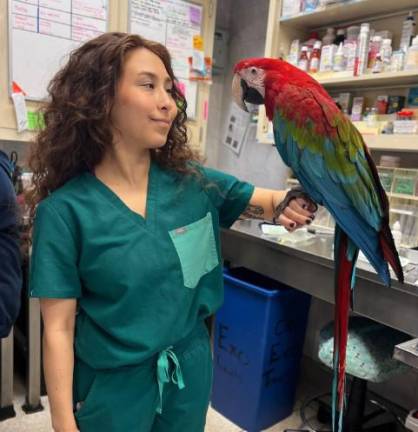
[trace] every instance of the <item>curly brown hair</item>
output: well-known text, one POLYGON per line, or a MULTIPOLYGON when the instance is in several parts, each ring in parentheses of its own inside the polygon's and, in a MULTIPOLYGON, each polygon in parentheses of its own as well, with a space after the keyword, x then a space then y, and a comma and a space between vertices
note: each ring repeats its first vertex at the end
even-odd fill
MULTIPOLYGON (((29 157, 29 166, 33 172, 33 187, 28 194, 28 202, 33 217, 37 203, 71 179, 86 170, 92 170, 102 159, 106 151, 112 144, 111 120, 110 116, 114 102, 116 89, 128 53, 135 48, 145 48, 157 55, 162 61, 171 79, 176 82, 171 63, 171 58, 167 49, 159 43, 147 40, 138 35, 116 32, 110 32, 90 40, 72 52, 66 65, 54 76, 48 87, 49 101, 40 109, 44 116, 45 128, 40 131, 32 144, 29 157)), ((195 171, 189 161, 199 161, 199 155, 189 147, 186 124, 187 118, 186 112, 187 104, 184 97, 175 84, 172 94, 178 108, 178 113, 169 132, 166 144, 162 147, 151 151, 151 157, 161 166, 175 171, 181 174, 188 174, 195 171)))

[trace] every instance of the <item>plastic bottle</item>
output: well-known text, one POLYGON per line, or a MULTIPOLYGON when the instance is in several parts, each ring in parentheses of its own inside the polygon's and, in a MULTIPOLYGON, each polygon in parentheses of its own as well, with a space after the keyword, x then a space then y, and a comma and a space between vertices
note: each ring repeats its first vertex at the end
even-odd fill
POLYGON ((358 42, 356 58, 354 71, 354 75, 357 76, 364 74, 366 72, 368 60, 368 55, 370 28, 370 23, 362 23, 360 33, 358 38, 358 42))
POLYGON ((338 29, 337 31, 337 35, 334 42, 338 47, 341 44, 339 43, 344 43, 345 39, 346 39, 345 34, 345 29, 338 29))
POLYGON ((307 46, 308 48, 308 53, 307 51, 308 59, 310 61, 313 50, 315 42, 317 42, 319 39, 319 34, 315 31, 314 31, 310 33, 308 40, 307 40, 302 43, 302 46, 307 46))
POLYGON ((319 0, 303 0, 303 11, 307 12, 311 12, 317 9, 319 2, 319 0))
POLYGON ((409 48, 407 53, 405 65, 405 70, 409 70, 418 69, 418 36, 416 36, 413 40, 412 44, 409 48))
POLYGON ((378 35, 376 37, 376 35, 371 38, 369 46, 368 64, 368 68, 373 69, 376 59, 377 56, 380 52, 382 45, 382 37, 378 35))
POLYGON ((300 43, 299 39, 296 39, 292 41, 290 48, 289 54, 287 58, 287 61, 292 64, 292 65, 297 66, 300 54, 300 43))
POLYGON ((406 53, 408 49, 411 44, 412 40, 416 33, 416 23, 413 14, 412 10, 404 21, 403 24, 400 45, 400 50, 401 50, 406 53))
POLYGON ((322 45, 321 41, 317 41, 314 45, 313 50, 310 61, 309 71, 310 73, 314 73, 318 72, 320 63, 321 51, 321 45, 322 45))
POLYGON ((378 118, 377 115, 377 108, 373 107, 372 107, 369 112, 367 116, 366 123, 367 121, 367 126, 372 128, 375 127, 376 127, 378 118))
POLYGON ((372 73, 378 73, 383 72, 383 63, 382 58, 380 52, 376 54, 376 55, 372 69, 372 73))
POLYGON ((344 43, 345 54, 346 60, 346 70, 350 71, 354 71, 355 62, 357 51, 357 43, 360 30, 360 26, 352 26, 347 29, 347 37, 344 43))
POLYGON ((391 40, 392 39, 383 39, 380 54, 383 64, 383 70, 386 71, 390 71, 392 51, 391 40))
POLYGON ((345 70, 345 57, 344 53, 343 42, 341 42, 336 53, 334 58, 333 69, 334 72, 340 72, 345 70))
POLYGON ((325 36, 322 38, 322 42, 324 46, 326 45, 330 45, 334 44, 335 38, 335 29, 333 28, 327 28, 325 36))
POLYGON ((393 224, 392 229, 392 234, 395 244, 396 248, 399 249, 401 245, 402 235, 401 226, 399 221, 397 221, 393 224))
POLYGON ((300 57, 298 63, 298 68, 304 71, 308 71, 308 66, 309 62, 308 55, 308 47, 304 46, 301 51, 300 57))

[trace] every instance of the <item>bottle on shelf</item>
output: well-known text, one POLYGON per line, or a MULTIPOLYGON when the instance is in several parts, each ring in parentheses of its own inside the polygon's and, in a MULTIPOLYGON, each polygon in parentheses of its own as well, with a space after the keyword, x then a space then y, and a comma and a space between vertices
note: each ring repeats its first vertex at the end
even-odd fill
POLYGON ((345 34, 345 29, 342 28, 337 30, 337 35, 334 42, 338 47, 341 44, 339 43, 344 43, 345 39, 346 39, 345 34))
POLYGON ((299 14, 301 10, 301 0, 283 0, 282 5, 282 17, 290 17, 295 16, 299 14))
POLYGON ((309 62, 308 55, 308 47, 304 46, 303 45, 298 63, 298 68, 306 72, 307 71, 308 71, 309 62))
POLYGON ((317 73, 319 70, 321 54, 321 45, 322 45, 321 41, 316 41, 314 45, 310 61, 309 70, 310 73, 317 73))
POLYGON ((333 44, 330 45, 324 45, 321 50, 320 66, 319 71, 322 72, 330 72, 333 70, 333 66, 334 58, 337 46, 333 44))
POLYGON ((383 39, 380 54, 382 60, 383 66, 383 70, 385 71, 389 71, 390 69, 392 53, 392 45, 391 47, 392 40, 390 39, 383 39))
POLYGON ((345 70, 345 57, 343 45, 343 42, 341 42, 338 48, 334 58, 333 69, 334 72, 340 72, 345 70))
POLYGON ((334 44, 335 40, 335 29, 331 27, 327 28, 325 36, 322 38, 322 42, 324 46, 326 45, 330 45, 334 44))
POLYGON ((379 73, 383 72, 383 63, 382 58, 380 52, 376 54, 372 68, 372 73, 379 73))
POLYGON ((407 54, 405 64, 405 70, 413 70, 418 69, 418 36, 416 36, 413 40, 412 44, 409 48, 407 54))
POLYGON ((360 33, 358 38, 358 42, 356 58, 355 62, 354 75, 357 76, 361 75, 365 73, 367 69, 368 57, 369 47, 370 27, 370 23, 362 23, 361 26, 360 33))
POLYGON ((373 69, 376 59, 377 56, 380 52, 382 45, 382 37, 378 35, 376 35, 371 38, 369 46, 368 64, 368 68, 373 69))
POLYGON ((399 51, 394 51, 392 54, 391 60, 390 69, 391 72, 395 72, 402 71, 404 68, 405 54, 402 50, 397 50, 399 51))
POLYGON ((319 2, 319 0, 303 0, 302 7, 302 11, 307 12, 311 12, 316 10, 318 6, 319 2))
POLYGON ((405 53, 407 52, 410 45, 416 33, 416 24, 413 13, 411 10, 408 15, 405 19, 403 23, 401 37, 400 46, 400 50, 401 50, 405 53))
POLYGON ((376 127, 378 118, 377 113, 377 108, 375 107, 371 107, 373 108, 369 109, 369 112, 366 119, 367 125, 367 126, 372 128, 375 127, 376 127))
POLYGON ((345 54, 346 60, 346 70, 350 71, 354 71, 355 62, 357 50, 357 43, 360 30, 360 26, 350 26, 347 30, 347 37, 344 43, 345 54))
POLYGON ((313 50, 315 42, 317 42, 319 39, 319 34, 315 31, 314 31, 310 33, 308 40, 307 40, 304 42, 302 42, 302 46, 307 46, 308 48, 308 59, 310 60, 313 50))
POLYGON ((300 43, 299 39, 294 39, 296 40, 293 40, 290 47, 289 54, 287 57, 287 61, 291 64, 295 66, 299 65, 298 64, 300 53, 300 43))

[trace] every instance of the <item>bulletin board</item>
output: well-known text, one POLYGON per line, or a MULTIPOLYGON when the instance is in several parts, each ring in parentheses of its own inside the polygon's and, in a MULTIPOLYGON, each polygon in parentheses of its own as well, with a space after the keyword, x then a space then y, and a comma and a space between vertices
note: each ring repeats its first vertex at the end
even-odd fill
POLYGON ((87 40, 107 31, 108 27, 108 0, 9 0, 8 6, 9 40, 9 90, 13 81, 23 90, 28 100, 44 100, 47 95, 47 86, 52 77, 66 61, 70 52, 87 40))
POLYGON ((193 36, 202 34, 203 6, 182 0, 130 0, 129 5, 128 31, 158 42, 166 46, 171 55, 174 74, 178 78, 181 90, 185 95, 188 104, 187 113, 188 117, 192 119, 196 118, 197 104, 197 83, 189 80, 189 68, 188 59, 193 53, 193 36))

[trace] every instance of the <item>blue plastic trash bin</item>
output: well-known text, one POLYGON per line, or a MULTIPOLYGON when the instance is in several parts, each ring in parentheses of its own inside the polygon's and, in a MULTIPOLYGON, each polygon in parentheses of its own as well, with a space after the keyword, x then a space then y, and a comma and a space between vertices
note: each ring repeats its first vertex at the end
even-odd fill
POLYGON ((311 296, 295 290, 264 276, 243 268, 224 271, 225 297, 224 304, 216 315, 216 322, 214 344, 214 377, 211 403, 213 408, 248 432, 257 432, 267 428, 290 415, 293 408, 311 296))

